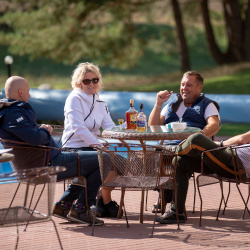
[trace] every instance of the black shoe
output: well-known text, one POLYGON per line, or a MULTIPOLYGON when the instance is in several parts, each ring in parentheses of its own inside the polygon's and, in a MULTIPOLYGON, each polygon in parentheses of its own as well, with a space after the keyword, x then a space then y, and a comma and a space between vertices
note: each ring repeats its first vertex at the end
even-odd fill
POLYGON ((69 212, 72 205, 70 203, 62 201, 59 201, 55 203, 53 211, 53 216, 59 217, 60 218, 69 220, 67 216, 69 212))
MULTIPOLYGON (((81 211, 80 212, 77 208, 77 203, 76 206, 74 204, 73 206, 70 210, 68 217, 70 220, 86 224, 91 225, 93 224, 94 218, 93 212, 90 209, 89 214, 86 207, 82 207, 81 211)), ((104 221, 97 218, 95 220, 95 224, 96 226, 103 225, 104 223, 104 221)))
MULTIPOLYGON (((177 219, 176 212, 170 209, 170 210, 166 212, 161 216, 157 218, 156 217, 156 221, 161 223, 162 224, 173 224, 177 223, 177 219)), ((184 213, 178 213, 179 219, 179 223, 185 223, 186 221, 186 219, 184 213)))
MULTIPOLYGON (((96 213, 97 217, 112 217, 116 218, 118 214, 119 210, 119 206, 115 201, 111 201, 105 205, 104 204, 103 199, 101 196, 98 200, 98 205, 96 213)), ((94 214, 96 209, 95 205, 93 205, 89 208, 93 211, 94 214)), ((123 216, 123 212, 122 210, 122 214, 123 216)))
MULTIPOLYGON (((104 206, 104 212, 105 210, 104 216, 107 217, 117 217, 119 210, 119 206, 116 201, 111 201, 105 205, 104 206)), ((123 216, 123 212, 122 210, 122 214, 123 216)))
MULTIPOLYGON (((99 197, 97 207, 96 216, 99 217, 103 217, 105 213, 103 199, 102 197, 99 197)), ((94 212, 92 213, 95 213, 96 207, 95 205, 93 205, 89 208, 94 212)))

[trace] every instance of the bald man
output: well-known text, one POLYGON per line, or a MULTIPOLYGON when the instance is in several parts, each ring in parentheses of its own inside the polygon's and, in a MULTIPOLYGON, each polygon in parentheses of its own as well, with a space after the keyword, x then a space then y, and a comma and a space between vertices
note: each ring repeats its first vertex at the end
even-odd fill
MULTIPOLYGON (((90 152, 78 151, 77 154, 65 151, 57 150, 58 146, 51 136, 52 129, 50 125, 44 125, 38 126, 36 119, 36 114, 28 102, 30 95, 29 90, 30 90, 28 82, 23 78, 19 76, 12 76, 5 82, 5 90, 6 98, 0 100, 0 137, 8 140, 25 142, 33 146, 43 145, 53 147, 50 152, 49 160, 51 166, 64 166, 68 169, 66 171, 58 174, 57 179, 63 179, 77 176, 78 171, 78 154, 80 157, 80 174, 86 177, 88 185, 87 192, 87 200, 90 206, 95 204, 98 189, 101 184, 101 180, 97 154, 96 151, 90 152)), ((79 186, 74 185, 70 185, 63 195, 65 201, 77 200, 75 204, 68 202, 68 206, 63 207, 60 211, 54 212, 56 216, 69 219, 66 215, 71 214, 70 220, 77 221, 81 223, 92 225, 94 217, 92 211, 88 211, 87 206, 85 189, 79 186)), ((96 218, 96 225, 102 225, 104 224, 103 220, 96 218)))
POLYGON ((3 121, 0 129, 0 133, 1 137, 7 139, 20 141, 24 141, 32 145, 50 145, 54 147, 56 144, 50 139, 54 140, 50 136, 53 130, 51 126, 43 124, 38 127, 42 130, 37 130, 38 126, 36 123, 36 116, 34 111, 28 103, 30 96, 30 88, 28 82, 23 77, 17 76, 13 76, 8 78, 5 84, 5 91, 6 99, 0 100, 0 106, 1 108, 0 113, 1 117, 6 119, 15 120, 16 124, 12 124, 12 130, 13 130, 11 134, 6 131, 2 129, 5 125, 3 121), (19 129, 22 125, 22 133, 17 136, 12 136, 18 132, 14 130, 19 129), (30 123, 34 118, 36 126, 33 125, 31 129, 30 123), (45 137, 45 133, 49 133, 49 137, 46 135, 45 137), (26 116, 30 118, 31 119, 26 119, 26 116), (16 111, 13 113, 10 111, 16 111), (20 126, 15 126, 19 124, 20 126))
POLYGON ((29 87, 28 83, 24 78, 17 76, 13 76, 8 79, 7 80, 5 86, 5 94, 7 99, 12 99, 26 102, 27 103, 30 97, 29 90, 30 90, 29 87))

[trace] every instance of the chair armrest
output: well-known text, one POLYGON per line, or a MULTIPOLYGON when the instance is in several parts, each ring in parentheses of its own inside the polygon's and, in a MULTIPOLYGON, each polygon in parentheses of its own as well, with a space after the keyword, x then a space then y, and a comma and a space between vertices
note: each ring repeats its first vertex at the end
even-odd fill
POLYGON ((14 158, 10 163, 13 170, 14 171, 20 171, 26 169, 45 167, 49 165, 50 153, 52 149, 57 150, 63 152, 69 152, 73 154, 76 154, 78 158, 78 177, 80 177, 80 157, 78 153, 64 149, 53 147, 41 145, 33 146, 27 143, 19 141, 14 141, 0 138, 0 142, 3 144, 4 148, 12 148, 12 149, 11 153, 14 154, 14 158))
POLYGON ((216 156, 214 156, 214 152, 215 153, 222 151, 228 150, 231 154, 233 165, 233 170, 232 170, 236 180, 241 181, 241 177, 244 176, 245 172, 245 170, 243 169, 241 161, 239 161, 239 159, 237 156, 237 149, 241 146, 230 146, 226 147, 220 147, 213 149, 207 150, 201 153, 201 173, 204 174, 204 156, 207 155, 211 157, 211 155, 216 158, 216 156))

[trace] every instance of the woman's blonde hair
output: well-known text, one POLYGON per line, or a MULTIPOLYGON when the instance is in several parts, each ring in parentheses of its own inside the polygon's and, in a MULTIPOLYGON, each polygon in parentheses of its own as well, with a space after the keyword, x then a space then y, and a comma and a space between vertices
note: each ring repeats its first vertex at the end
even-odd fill
POLYGON ((77 88, 81 89, 81 83, 86 73, 91 72, 96 75, 99 79, 98 85, 96 89, 96 93, 98 94, 102 89, 102 78, 99 67, 93 64, 93 63, 86 62, 84 63, 79 63, 77 67, 73 72, 71 84, 73 89, 76 88, 77 88))

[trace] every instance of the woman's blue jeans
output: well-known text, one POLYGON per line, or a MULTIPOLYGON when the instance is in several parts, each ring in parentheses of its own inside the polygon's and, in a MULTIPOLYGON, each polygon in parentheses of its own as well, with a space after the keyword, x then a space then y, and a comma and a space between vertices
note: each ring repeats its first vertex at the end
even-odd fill
MULTIPOLYGON (((98 189, 101 184, 101 179, 99 167, 98 158, 96 150, 89 148, 81 148, 77 149, 70 149, 70 150, 78 153, 80 157, 80 174, 84 176, 87 180, 87 188, 88 206, 95 204, 96 197, 98 189)), ((57 178, 58 180, 72 177, 76 177, 78 174, 78 158, 76 153, 66 152, 62 152, 54 158, 50 163, 51 166, 64 166, 68 169, 64 172, 58 173, 57 178)), ((83 205, 87 205, 86 202, 85 188, 81 186, 75 185, 70 185, 64 193, 60 199, 72 204, 76 200, 83 205)), ((69 148, 66 149, 69 150, 69 148)))

